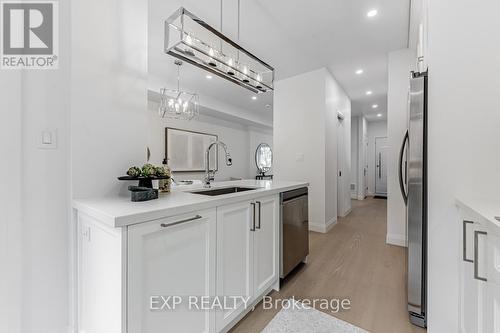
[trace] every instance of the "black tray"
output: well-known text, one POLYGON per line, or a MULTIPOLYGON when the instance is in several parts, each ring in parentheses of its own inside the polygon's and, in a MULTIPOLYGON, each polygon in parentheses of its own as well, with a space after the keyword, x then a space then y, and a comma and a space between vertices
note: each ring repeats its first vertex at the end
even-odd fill
POLYGON ((118 177, 118 180, 127 181, 131 181, 138 180, 139 182, 138 186, 141 187, 153 188, 152 181, 153 180, 158 180, 167 179, 171 178, 167 176, 162 177, 156 176, 148 177, 138 176, 140 177, 126 176, 125 176, 118 177))

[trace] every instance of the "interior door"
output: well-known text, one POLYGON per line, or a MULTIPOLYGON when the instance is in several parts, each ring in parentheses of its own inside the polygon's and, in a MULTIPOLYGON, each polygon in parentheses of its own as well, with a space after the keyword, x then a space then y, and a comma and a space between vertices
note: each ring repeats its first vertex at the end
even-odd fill
POLYGON ((337 178, 338 176, 337 183, 337 215, 342 216, 344 211, 343 194, 343 176, 344 170, 342 170, 343 166, 344 158, 344 127, 343 120, 338 119, 337 126, 338 126, 337 133, 337 178))
POLYGON ((375 163, 376 167, 375 184, 375 194, 381 196, 387 196, 387 162, 388 142, 387 137, 376 137, 375 140, 375 163))

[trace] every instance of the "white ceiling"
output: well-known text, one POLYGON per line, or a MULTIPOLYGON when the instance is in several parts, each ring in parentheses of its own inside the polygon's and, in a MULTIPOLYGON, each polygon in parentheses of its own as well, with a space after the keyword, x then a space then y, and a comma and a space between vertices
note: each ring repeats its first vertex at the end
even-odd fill
MULTIPOLYGON (((386 114, 387 76, 387 52, 407 47, 410 0, 311 0, 307 1, 289 0, 241 0, 240 44, 265 61, 275 67, 277 80, 322 67, 328 68, 351 97, 353 104, 353 114, 365 114, 369 120, 377 118, 376 113, 386 114), (371 18, 365 16, 370 9, 378 9, 378 16, 371 18), (360 75, 354 74, 359 67, 365 72, 360 75), (368 89, 374 93, 370 96, 365 94, 368 89), (373 104, 379 104, 378 109, 371 109, 373 104)), ((216 28, 220 29, 220 0, 150 0, 149 63, 150 76, 155 77, 151 82, 162 82, 166 85, 174 84, 176 76, 176 68, 171 57, 163 53, 163 22, 174 10, 183 6, 216 28)), ((257 100, 251 100, 252 92, 217 77, 207 81, 205 72, 186 63, 181 71, 181 86, 197 91, 201 96, 208 95, 249 111, 272 118, 272 108, 265 108, 266 104, 272 104, 272 94, 260 94, 257 100)), ((223 33, 237 41, 237 0, 223 0, 223 33)))

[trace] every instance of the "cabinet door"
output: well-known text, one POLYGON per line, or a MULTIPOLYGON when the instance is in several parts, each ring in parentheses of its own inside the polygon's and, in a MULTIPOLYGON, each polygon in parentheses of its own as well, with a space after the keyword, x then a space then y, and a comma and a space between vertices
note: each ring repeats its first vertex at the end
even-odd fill
POLYGON ((486 288, 483 298, 483 303, 484 313, 483 322, 484 332, 493 333, 500 333, 500 227, 492 226, 488 229, 488 233, 485 237, 486 245, 486 254, 483 260, 485 260, 485 278, 487 279, 486 288))
POLYGON ((483 282, 474 278, 474 236, 476 231, 484 231, 484 226, 480 223, 476 217, 465 214, 463 224, 462 246, 460 254, 460 327, 462 333, 478 333, 481 326, 482 307, 480 305, 480 298, 485 286, 483 282))
MULTIPOLYGON (((253 294, 253 236, 254 238, 253 226, 254 222, 253 207, 249 201, 240 203, 217 207, 217 296, 238 296, 252 298, 253 294)), ((226 326, 245 310, 245 303, 239 300, 234 308, 217 311, 216 327, 218 332, 226 326)))
POLYGON ((257 297, 261 295, 279 279, 279 198, 277 195, 256 200, 256 209, 257 213, 256 220, 256 230, 254 233, 254 266, 255 294, 257 297))
POLYGON ((140 333, 189 332, 198 333, 215 331, 215 315, 213 311, 188 309, 188 296, 215 296, 216 215, 216 211, 213 209, 131 226, 128 230, 128 333, 140 333), (173 298, 168 302, 166 307, 160 297, 177 296, 182 297, 182 303, 173 309, 173 298))
POLYGON ((488 283, 493 285, 500 286, 500 228, 496 226, 492 226, 487 230, 486 243, 487 248, 486 251, 485 266, 488 283))
POLYGON ((500 333, 500 286, 492 284, 489 284, 487 288, 487 292, 485 296, 485 317, 483 323, 485 328, 482 332, 489 333, 500 333))
POLYGON ((78 332, 107 333, 119 333, 124 332, 122 311, 126 308, 122 305, 123 284, 122 273, 122 234, 120 229, 106 227, 85 214, 78 213, 78 220, 78 311, 78 332))

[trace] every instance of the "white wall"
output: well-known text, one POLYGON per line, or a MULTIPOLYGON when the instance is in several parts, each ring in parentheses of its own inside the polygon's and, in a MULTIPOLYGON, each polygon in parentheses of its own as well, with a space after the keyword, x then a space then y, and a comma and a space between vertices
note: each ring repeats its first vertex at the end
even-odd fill
POLYGON ((22 193, 20 184, 22 184, 22 162, 23 158, 22 149, 22 120, 23 112, 21 100, 22 96, 21 71, 3 71, 0 77, 0 115, 3 120, 1 124, 0 138, 2 143, 0 147, 0 156, 4 157, 4 163, 0 163, 0 173, 9 176, 4 178, 4 186, 10 190, 0 192, 0 210, 3 216, 0 220, 0 265, 3 269, 0 275, 0 332, 16 333, 21 332, 22 297, 23 261, 22 251, 23 245, 23 238, 22 193))
POLYGON ((73 197, 80 197, 111 194, 119 192, 126 193, 126 183, 117 181, 116 177, 122 175, 131 164, 140 164, 144 162, 147 143, 148 115, 147 106, 147 26, 148 4, 147 0, 113 0, 104 2, 96 0, 73 0, 72 5, 73 20, 72 25, 72 93, 71 97, 72 125, 72 167, 73 197), (91 17, 92 23, 88 24, 91 17))
MULTIPOLYGON (((255 150, 258 144, 262 142, 267 142, 272 148, 272 131, 264 129, 253 128, 234 122, 223 120, 210 116, 202 115, 190 121, 164 118, 160 118, 157 113, 158 103, 149 101, 148 105, 149 113, 149 126, 148 130, 149 136, 148 140, 151 153, 151 163, 160 165, 165 156, 165 128, 169 127, 196 131, 218 135, 219 140, 227 144, 228 148, 233 160, 233 165, 229 167, 223 163, 225 154, 221 148, 219 151, 219 170, 216 174, 216 181, 228 180, 232 177, 239 178, 254 178, 256 174, 256 169, 254 159, 255 150)), ((205 173, 200 172, 196 173, 174 173, 175 180, 190 179, 203 179, 205 173)))
MULTIPOLYGON (((337 171, 335 158, 336 154, 336 121, 336 109, 347 112, 344 108, 348 105, 350 114, 350 102, 347 96, 333 81, 328 78, 331 74, 324 68, 275 82, 274 101, 274 122, 273 137, 275 162, 274 173, 276 179, 289 180, 302 180, 310 183, 310 229, 326 232, 336 220, 337 213, 336 209, 337 171)), ((350 137, 350 125, 346 131, 350 137)), ((348 187, 344 192, 349 195, 348 187)))
POLYGON ((385 120, 375 121, 368 122, 367 130, 368 136, 368 195, 375 195, 375 183, 377 170, 376 165, 377 165, 376 158, 375 144, 376 138, 387 137, 387 123, 385 120))
POLYGON ((66 332, 68 320, 68 258, 67 247, 69 188, 69 132, 69 92, 68 88, 70 59, 69 52, 69 2, 61 2, 59 6, 60 31, 59 36, 60 65, 58 70, 24 70, 0 71, 0 111, 2 115, 1 154, 3 164, 0 168, 5 178, 5 190, 1 197, 0 209, 2 214, 0 221, 0 263, 2 270, 0 285, 0 331, 9 333, 52 332, 66 332), (58 129, 58 150, 37 149, 44 129, 58 129))
POLYGON ((475 195, 491 199, 499 199, 500 178, 498 174, 500 162, 500 132, 498 128, 500 117, 498 102, 498 88, 500 84, 500 63, 498 59, 500 45, 497 41, 497 33, 500 29, 498 17, 500 2, 493 0, 486 0, 472 4, 467 1, 443 0, 429 2, 429 72, 428 161, 429 209, 428 213, 429 285, 428 295, 429 299, 429 333, 458 332, 457 305, 459 301, 458 294, 458 273, 461 226, 454 203, 455 197, 462 195, 475 195))
POLYGON ((275 82, 274 98, 273 135, 275 164, 274 165, 274 172, 276 180, 289 180, 306 181, 310 183, 309 201, 310 219, 310 224, 324 227, 326 223, 325 216, 325 136, 324 129, 325 107, 325 69, 320 69, 283 80, 275 82))
POLYGON ((387 172, 388 178, 387 182, 388 188, 387 217, 387 243, 395 245, 405 246, 406 240, 406 225, 405 220, 406 208, 400 190, 398 175, 399 154, 405 132, 408 125, 408 109, 407 102, 409 87, 410 73, 414 68, 416 55, 414 51, 409 49, 403 49, 389 53, 388 58, 388 113, 387 130, 389 150, 388 155, 388 167, 387 172))

